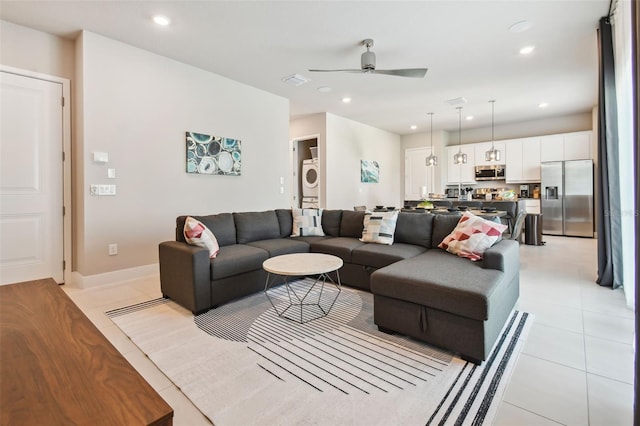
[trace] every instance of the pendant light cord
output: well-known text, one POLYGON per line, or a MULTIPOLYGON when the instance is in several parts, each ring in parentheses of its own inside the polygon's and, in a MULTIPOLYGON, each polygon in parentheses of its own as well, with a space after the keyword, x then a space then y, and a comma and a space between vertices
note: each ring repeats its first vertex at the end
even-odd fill
POLYGON ((459 112, 459 152, 461 152, 461 113, 462 107, 457 107, 457 108, 459 112))
POLYGON ((429 113, 430 117, 430 139, 431 151, 431 155, 433 155, 433 114, 435 113, 429 113))
POLYGON ((491 136, 492 144, 492 150, 496 149, 494 147, 494 114, 495 100, 491 100, 489 101, 492 105, 492 138, 491 136))

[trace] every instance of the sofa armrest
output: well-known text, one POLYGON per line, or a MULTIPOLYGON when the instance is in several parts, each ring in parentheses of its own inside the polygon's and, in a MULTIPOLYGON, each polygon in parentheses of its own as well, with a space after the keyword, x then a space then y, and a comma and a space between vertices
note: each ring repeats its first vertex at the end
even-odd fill
POLYGON ((483 256, 484 260, 483 267, 487 269, 493 269, 503 271, 508 278, 519 272, 520 265, 519 260, 519 243, 514 240, 501 240, 493 246, 486 250, 483 256))
POLYGON ((172 241, 159 243, 159 257, 161 290, 164 297, 168 297, 190 310, 195 314, 208 310, 211 306, 210 260, 208 250, 204 248, 190 245, 182 242, 172 241))

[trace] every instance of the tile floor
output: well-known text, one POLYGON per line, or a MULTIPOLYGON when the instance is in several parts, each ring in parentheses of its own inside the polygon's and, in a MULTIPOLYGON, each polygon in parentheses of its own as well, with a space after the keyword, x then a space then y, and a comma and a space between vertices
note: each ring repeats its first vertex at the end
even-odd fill
MULTIPOLYGON (((521 246, 521 294, 518 307, 535 315, 535 320, 522 353, 514 370, 493 425, 601 425, 605 426, 632 425, 634 361, 634 312, 626 307, 623 292, 600 287, 594 283, 596 276, 596 240, 545 236, 546 246, 521 246)), ((210 423, 189 401, 103 313, 108 310, 161 296, 158 276, 89 289, 63 288, 114 345, 175 410, 174 426, 210 425, 210 423)))

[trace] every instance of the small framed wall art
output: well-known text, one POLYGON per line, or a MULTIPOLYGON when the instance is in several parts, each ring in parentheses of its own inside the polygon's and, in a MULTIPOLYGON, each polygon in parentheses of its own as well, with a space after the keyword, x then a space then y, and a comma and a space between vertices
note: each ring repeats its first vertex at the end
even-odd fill
POLYGON ((220 175, 241 176, 242 157, 241 152, 241 140, 215 136, 192 132, 186 132, 186 172, 199 174, 220 175))
POLYGON ((366 183, 379 183, 379 165, 377 161, 361 160, 361 182, 366 183))

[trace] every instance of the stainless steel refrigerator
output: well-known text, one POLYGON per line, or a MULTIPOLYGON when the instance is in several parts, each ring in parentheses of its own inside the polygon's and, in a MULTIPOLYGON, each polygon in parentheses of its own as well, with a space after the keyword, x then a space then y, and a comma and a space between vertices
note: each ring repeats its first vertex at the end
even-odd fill
POLYGON ((573 160, 571 161, 544 162, 541 166, 541 175, 542 197, 541 201, 542 223, 542 234, 593 237, 594 233, 593 160, 573 160))

